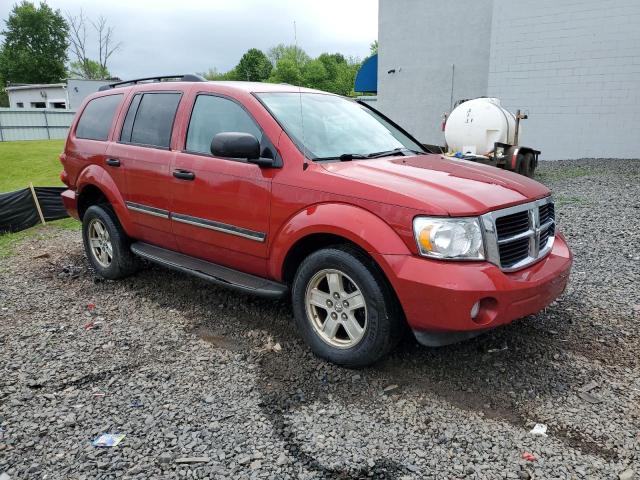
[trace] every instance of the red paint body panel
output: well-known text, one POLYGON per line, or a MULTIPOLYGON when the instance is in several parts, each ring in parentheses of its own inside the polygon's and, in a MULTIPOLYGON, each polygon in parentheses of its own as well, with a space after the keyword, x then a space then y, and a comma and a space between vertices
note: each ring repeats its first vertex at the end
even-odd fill
POLYGON ((332 234, 346 238, 370 253, 386 274, 401 303, 411 328, 424 331, 464 331, 490 328, 541 310, 564 290, 572 260, 564 239, 558 235, 551 253, 539 262, 517 272, 505 273, 489 262, 457 262, 432 260, 419 256, 412 230, 413 219, 419 215, 450 216, 472 216, 545 197, 550 193, 546 187, 526 177, 485 165, 431 155, 389 157, 364 161, 313 163, 306 158, 253 94, 262 91, 298 91, 297 87, 236 82, 172 83, 139 84, 89 96, 79 111, 94 97, 122 92, 124 98, 115 116, 108 142, 76 139, 74 120, 62 159, 69 188, 62 196, 68 211, 77 217, 78 198, 88 184, 100 188, 112 204, 129 236, 259 276, 283 281, 283 264, 291 248, 310 234, 332 234), (241 104, 250 113, 283 160, 283 167, 265 169, 248 163, 185 152, 185 138, 194 101, 201 92, 225 96, 241 104), (122 144, 117 142, 130 100, 137 91, 182 91, 182 96, 173 127, 170 150, 122 144), (264 234, 264 242, 178 221, 170 215, 182 215, 264 234), (169 212, 169 219, 132 211, 124 202, 132 202, 169 212), (471 320, 469 313, 474 302, 486 297, 478 323, 471 320), (178 168, 196 173, 193 181, 178 180, 171 173, 178 168), (107 158, 119 158, 122 166, 114 168, 105 164, 107 158))
POLYGON ((484 262, 446 262, 412 256, 392 255, 374 255, 378 262, 386 272, 403 306, 408 322, 413 329, 425 331, 458 331, 481 330, 498 326, 537 312, 549 304, 563 292, 568 281, 572 256, 563 237, 558 235, 550 254, 537 263, 525 269, 511 273, 502 272, 497 266, 484 262), (471 320, 470 313, 473 304, 484 298, 494 299, 488 310, 479 314, 484 323, 479 324, 471 320))
POLYGON ((63 203, 66 209, 70 216, 76 219, 80 220, 78 212, 77 199, 76 192, 72 190, 68 189, 68 190, 63 191, 61 195, 63 203))

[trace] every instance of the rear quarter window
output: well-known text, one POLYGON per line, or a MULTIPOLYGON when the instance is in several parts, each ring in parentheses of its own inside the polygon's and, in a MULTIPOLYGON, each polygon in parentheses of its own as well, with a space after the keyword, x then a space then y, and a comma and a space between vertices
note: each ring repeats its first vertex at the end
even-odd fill
POLYGON ((122 93, 95 98, 89 102, 83 111, 77 125, 75 135, 77 138, 94 140, 107 140, 114 115, 123 97, 122 93))

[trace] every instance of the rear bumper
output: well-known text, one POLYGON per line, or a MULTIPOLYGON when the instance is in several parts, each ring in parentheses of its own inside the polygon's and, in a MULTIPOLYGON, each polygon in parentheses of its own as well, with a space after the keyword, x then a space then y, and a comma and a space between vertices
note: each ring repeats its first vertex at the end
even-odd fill
POLYGON ((498 267, 487 262, 462 262, 440 261, 405 255, 384 255, 383 261, 391 270, 388 274, 404 310, 408 322, 419 338, 420 333, 469 332, 480 331, 496 327, 537 312, 553 302, 566 288, 572 261, 572 255, 563 237, 559 234, 550 253, 542 260, 527 268, 511 273, 502 272, 498 267), (474 321, 471 317, 471 308, 480 300, 480 312, 474 321))
POLYGON ((77 196, 75 191, 68 189, 61 193, 63 203, 66 209, 70 216, 74 218, 79 219, 78 209, 77 202, 77 196))

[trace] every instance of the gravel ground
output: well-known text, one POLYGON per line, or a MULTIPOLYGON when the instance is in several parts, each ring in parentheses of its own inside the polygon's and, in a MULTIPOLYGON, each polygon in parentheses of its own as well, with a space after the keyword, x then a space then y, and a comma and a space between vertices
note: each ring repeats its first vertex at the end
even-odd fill
POLYGON ((173 272, 150 266, 135 276, 120 282, 100 281, 89 271, 78 232, 56 231, 46 238, 33 237, 22 243, 16 255, 0 260, 0 472, 15 478, 355 478, 638 478, 640 471, 640 336, 637 332, 640 311, 640 161, 590 160, 542 163, 539 178, 554 189, 559 223, 576 257, 568 292, 543 312, 464 343, 438 349, 422 348, 409 339, 390 357, 373 368, 357 371, 338 368, 314 358, 293 331, 289 305, 239 295, 173 272), (115 448, 94 448, 90 442, 101 433, 124 433, 127 437, 115 448), (536 422, 548 425, 548 437, 533 436, 529 432, 536 422), (533 461, 522 459, 525 451, 536 457, 533 461))

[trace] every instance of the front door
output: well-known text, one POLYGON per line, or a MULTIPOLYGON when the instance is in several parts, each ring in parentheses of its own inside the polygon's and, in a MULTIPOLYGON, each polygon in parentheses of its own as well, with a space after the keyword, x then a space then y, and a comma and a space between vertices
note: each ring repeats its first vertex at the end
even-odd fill
POLYGON ((171 135, 175 116, 181 96, 179 92, 141 92, 134 95, 126 115, 118 142, 110 143, 107 155, 111 160, 120 164, 126 173, 126 186, 123 192, 125 203, 136 228, 136 236, 141 240, 167 248, 176 249, 169 216, 170 204, 169 186, 171 177, 169 171, 176 153, 170 150, 171 135))
POLYGON ((256 123, 243 107, 229 98, 208 94, 200 94, 196 97, 186 136, 185 152, 177 152, 172 170, 172 205, 171 212, 172 224, 179 250, 183 253, 254 274, 263 276, 266 270, 267 240, 269 225, 271 186, 271 179, 268 171, 242 160, 213 157, 210 152, 211 141, 216 134, 222 132, 244 132, 254 134, 262 143, 269 142, 256 123))

